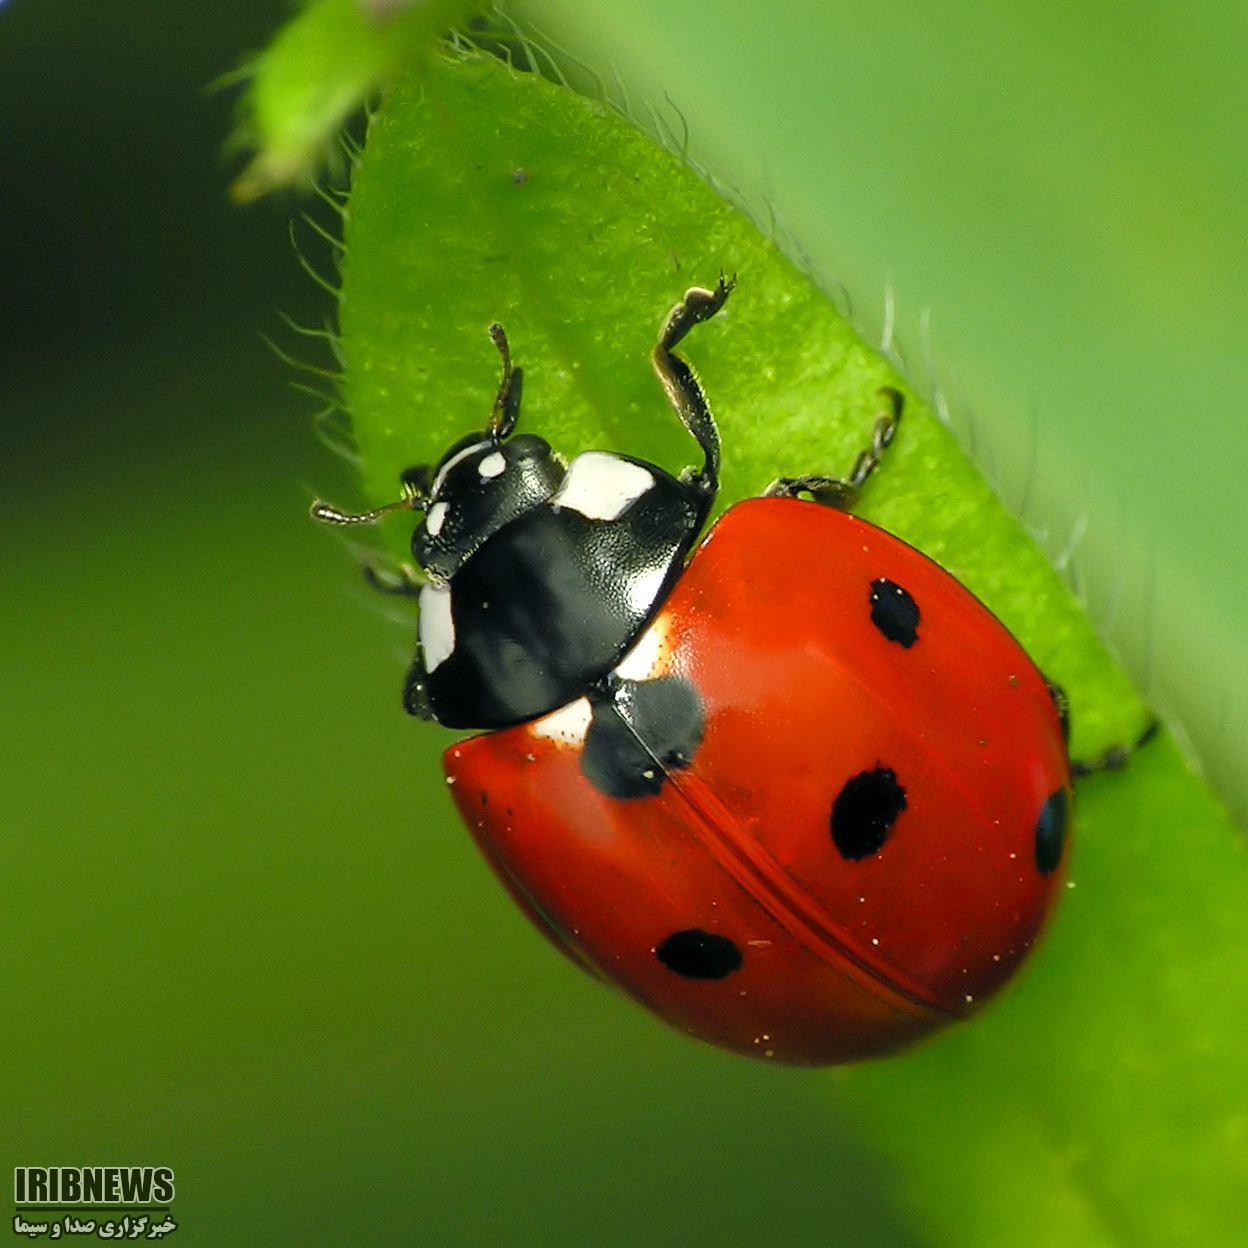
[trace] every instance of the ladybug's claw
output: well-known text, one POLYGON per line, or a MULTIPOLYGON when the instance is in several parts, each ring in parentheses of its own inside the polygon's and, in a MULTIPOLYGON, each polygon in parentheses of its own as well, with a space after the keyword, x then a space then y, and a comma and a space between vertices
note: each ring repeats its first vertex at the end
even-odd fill
POLYGON ((1070 769, 1072 777, 1077 780, 1097 773, 1123 770, 1133 754, 1154 739, 1160 731, 1160 722, 1153 718, 1133 743, 1113 745, 1092 760, 1072 760, 1070 769))

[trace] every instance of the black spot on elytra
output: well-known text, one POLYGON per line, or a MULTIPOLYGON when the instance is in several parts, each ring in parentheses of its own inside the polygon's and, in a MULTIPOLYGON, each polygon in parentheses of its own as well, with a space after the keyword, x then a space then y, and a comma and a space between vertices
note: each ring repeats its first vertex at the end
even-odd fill
POLYGON ((870 598, 872 622, 885 638, 907 648, 913 646, 918 639, 917 629, 920 621, 920 611, 913 598, 904 588, 885 578, 878 578, 871 583, 870 598))
POLYGON ((835 799, 831 816, 831 835, 838 850, 845 859, 857 861, 877 853, 885 843, 897 818, 906 808, 905 790, 900 786, 892 769, 878 765, 875 769, 857 774, 848 781, 835 799))
POLYGON ((1048 874, 1054 871, 1060 863, 1065 841, 1069 812, 1069 799, 1065 789, 1059 789, 1048 798, 1042 808, 1035 827, 1035 858, 1037 867, 1042 874, 1048 874))
POLYGON ((581 755, 581 770, 595 787, 609 797, 625 799, 658 794, 669 770, 688 766, 703 736, 705 717, 701 701, 691 683, 679 677, 669 676, 647 681, 622 680, 614 683, 603 696, 591 698, 593 714, 581 755))
POLYGON ((655 950, 658 960, 670 970, 686 978, 699 979, 722 979, 740 968, 743 961, 740 949, 730 939, 695 928, 678 931, 666 938, 655 950))

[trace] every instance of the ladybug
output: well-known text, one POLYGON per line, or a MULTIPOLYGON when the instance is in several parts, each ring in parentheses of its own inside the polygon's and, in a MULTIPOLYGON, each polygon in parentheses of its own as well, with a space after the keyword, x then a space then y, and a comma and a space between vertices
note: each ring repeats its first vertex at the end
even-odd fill
POLYGON ((522 910, 565 954, 687 1032, 732 1051, 797 1064, 840 1063, 890 1054, 979 1009, 1015 972, 1035 942, 1061 890, 1075 775, 1122 765, 1124 748, 1082 766, 1068 758, 1066 701, 993 614, 954 578, 914 548, 849 511, 896 434, 904 403, 894 390, 849 476, 783 478, 728 510, 694 549, 717 494, 721 448, 703 389, 675 347, 723 306, 734 284, 722 277, 714 289, 691 288, 664 321, 652 360, 675 414, 701 450, 702 464, 675 477, 649 461, 592 449, 565 463, 539 435, 516 432, 522 380, 499 325, 489 331, 502 358, 502 379, 487 428, 455 442, 436 465, 405 471, 400 500, 359 516, 316 502, 312 514, 332 524, 368 523, 397 508, 421 513, 411 546, 417 571, 385 588, 419 595, 419 647, 403 690, 408 713, 480 734, 449 746, 442 761, 456 806, 489 863, 522 910))

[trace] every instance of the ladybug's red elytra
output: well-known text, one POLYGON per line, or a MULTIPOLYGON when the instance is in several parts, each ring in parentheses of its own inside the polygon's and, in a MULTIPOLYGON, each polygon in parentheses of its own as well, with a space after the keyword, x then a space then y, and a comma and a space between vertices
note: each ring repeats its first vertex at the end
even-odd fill
POLYGON ((675 346, 722 307, 733 286, 723 278, 713 290, 691 288, 664 321, 652 361, 678 417, 702 450, 703 465, 675 476, 639 458, 588 450, 565 465, 540 436, 515 433, 522 383, 500 326, 490 328, 503 362, 502 379, 488 427, 455 443, 435 466, 405 471, 401 500, 360 516, 315 503, 312 514, 329 523, 364 523, 398 508, 421 512, 406 576, 383 587, 420 597, 419 648, 405 685, 406 710, 450 727, 489 730, 448 748, 443 761, 455 803, 485 856, 521 908, 565 954, 698 1038, 758 1058, 815 1066, 887 1055, 978 1009, 1010 978, 1034 944, 1062 886, 1074 775, 1121 764, 1125 750, 1084 766, 1068 759, 1065 699, 988 609, 931 559, 848 511, 895 436, 904 404, 893 390, 849 477, 780 478, 760 497, 733 505, 693 550, 718 488, 720 437, 700 385, 675 346))

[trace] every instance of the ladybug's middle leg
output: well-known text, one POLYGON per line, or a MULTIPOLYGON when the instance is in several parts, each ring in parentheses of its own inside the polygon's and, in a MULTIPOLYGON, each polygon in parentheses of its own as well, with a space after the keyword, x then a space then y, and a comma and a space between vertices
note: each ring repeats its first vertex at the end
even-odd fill
POLYGON ((775 479, 763 492, 765 497, 797 497, 805 492, 817 503, 848 511, 858 500, 863 485, 878 466, 885 450, 893 440, 904 408, 903 396, 892 387, 884 387, 878 392, 889 402, 890 410, 876 418, 871 444, 859 454, 848 477, 808 476, 775 479))

